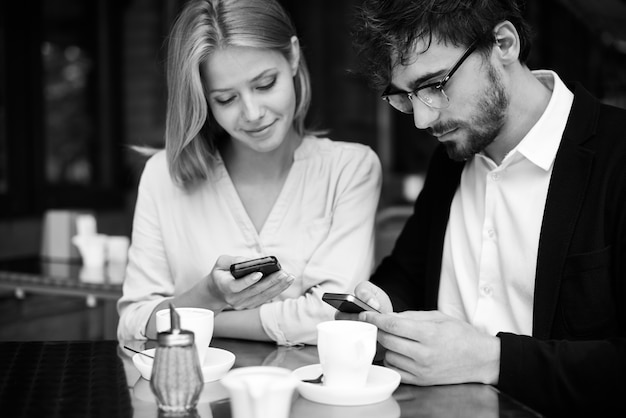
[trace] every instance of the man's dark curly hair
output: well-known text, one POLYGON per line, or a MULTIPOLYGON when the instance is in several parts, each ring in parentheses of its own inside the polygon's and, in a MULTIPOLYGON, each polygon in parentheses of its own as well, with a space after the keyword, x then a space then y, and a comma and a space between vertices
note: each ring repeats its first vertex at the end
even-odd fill
POLYGON ((488 54, 494 44, 493 29, 498 23, 508 20, 515 26, 520 38, 520 62, 525 63, 531 49, 531 30, 522 13, 523 0, 364 0, 356 16, 353 38, 359 61, 361 73, 375 90, 382 91, 390 82, 392 69, 399 64, 406 64, 412 55, 415 41, 426 40, 427 49, 434 39, 447 45, 460 46, 469 46, 474 40, 479 40, 478 50, 488 54))

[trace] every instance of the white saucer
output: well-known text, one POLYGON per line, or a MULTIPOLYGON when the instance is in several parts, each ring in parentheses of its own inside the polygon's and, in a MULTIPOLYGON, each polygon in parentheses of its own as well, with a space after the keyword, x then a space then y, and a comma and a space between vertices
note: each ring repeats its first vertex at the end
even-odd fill
MULTIPOLYGON (((209 347, 206 354, 202 368, 204 382, 211 382, 221 378, 233 367, 235 360, 235 355, 229 351, 217 348, 209 347)), ((143 378, 149 381, 151 376, 153 363, 153 359, 138 353, 133 355, 132 360, 135 366, 140 372, 143 378)), ((155 349, 149 349, 141 352, 154 357, 155 349)))
POLYGON ((395 371, 384 367, 372 365, 365 386, 360 388, 341 388, 324 386, 323 384, 317 384, 302 382, 303 379, 313 379, 320 375, 322 371, 320 363, 295 369, 293 373, 300 382, 298 385, 298 390, 301 396, 311 401, 325 404, 347 406, 366 405, 384 401, 389 398, 400 383, 401 376, 395 371))

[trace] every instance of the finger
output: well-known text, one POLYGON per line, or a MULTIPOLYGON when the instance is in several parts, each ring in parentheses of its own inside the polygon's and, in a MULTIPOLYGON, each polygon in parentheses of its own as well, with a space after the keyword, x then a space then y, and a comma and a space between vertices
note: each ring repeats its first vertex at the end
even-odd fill
POLYGON ((429 311, 409 311, 399 312, 398 315, 405 318, 418 321, 434 321, 439 322, 449 317, 438 310, 431 310, 429 311))
POLYGON ((283 281, 288 280, 289 274, 281 270, 268 275, 264 275, 260 272, 254 272, 235 280, 231 284, 231 290, 234 292, 241 292, 250 287, 254 286, 256 287, 255 294, 263 291, 283 281))
POLYGON ((239 310, 248 309, 252 309, 260 306, 268 302, 281 293, 285 290, 278 288, 275 292, 271 292, 269 289, 263 292, 240 300, 236 303, 232 305, 234 309, 239 310))
POLYGON ((270 279, 269 276, 261 281, 256 285, 250 287, 237 294, 237 301, 230 304, 236 309, 249 309, 259 306, 278 295, 288 288, 294 281, 295 277, 291 275, 283 274, 270 279))
POLYGON ((425 347, 421 342, 391 334, 380 330, 378 332, 377 339, 381 346, 390 352, 403 356, 407 359, 414 359, 423 356, 426 351, 425 347))
POLYGON ((355 296, 362 300, 375 309, 380 311, 381 307, 380 296, 385 293, 381 289, 372 283, 368 281, 359 284, 355 289, 355 296))
POLYGON ((414 369, 415 360, 409 355, 403 353, 397 352, 392 349, 388 349, 385 354, 385 358, 384 359, 385 365, 390 365, 398 369, 404 370, 408 372, 414 369))
POLYGON ((381 314, 369 311, 359 313, 359 319, 373 324, 377 326, 379 330, 395 336, 406 338, 411 340, 420 341, 420 328, 427 322, 416 321, 412 319, 400 316, 400 314, 396 313, 381 314))
POLYGON ((418 385, 426 385, 430 386, 448 383, 457 383, 456 381, 452 381, 444 375, 440 377, 437 373, 437 366, 433 367, 432 362, 417 356, 415 358, 405 356, 399 353, 391 351, 387 351, 384 361, 386 367, 392 368, 400 373, 402 382, 418 385))
POLYGON ((280 287, 284 286, 285 282, 292 283, 295 278, 294 276, 289 274, 282 270, 262 277, 262 279, 252 283, 249 287, 242 291, 242 295, 246 295, 251 294, 253 295, 261 293, 271 289, 277 286, 280 287))
POLYGON ((221 270, 230 270, 230 265, 239 262, 247 260, 243 257, 239 256, 225 255, 220 255, 216 261, 215 266, 221 270))
POLYGON ((259 282, 263 278, 263 274, 260 272, 254 272, 238 279, 231 278, 228 282, 228 289, 233 293, 239 293, 252 286, 259 282))
POLYGON ((237 305, 247 309, 256 308, 273 299, 289 287, 290 283, 286 282, 279 286, 278 285, 256 294, 241 300, 241 302, 237 305))
POLYGON ((390 364, 385 360, 385 367, 394 370, 400 374, 401 378, 401 382, 407 384, 418 385, 419 381, 416 376, 413 375, 410 371, 400 368, 398 368, 390 364))

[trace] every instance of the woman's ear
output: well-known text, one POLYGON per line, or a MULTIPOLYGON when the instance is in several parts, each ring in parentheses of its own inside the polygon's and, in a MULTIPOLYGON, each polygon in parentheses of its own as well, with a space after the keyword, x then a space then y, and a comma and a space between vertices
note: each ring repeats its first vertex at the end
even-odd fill
POLYGON ((299 41, 296 36, 291 36, 291 59, 290 64, 292 71, 292 76, 296 75, 299 66, 300 58, 300 50, 299 41))
POLYGON ((512 63, 519 60, 520 48, 520 42, 518 33, 514 25, 508 21, 504 21, 494 26, 493 33, 495 40, 495 44, 494 51, 497 55, 498 59, 501 60, 504 65, 512 63))

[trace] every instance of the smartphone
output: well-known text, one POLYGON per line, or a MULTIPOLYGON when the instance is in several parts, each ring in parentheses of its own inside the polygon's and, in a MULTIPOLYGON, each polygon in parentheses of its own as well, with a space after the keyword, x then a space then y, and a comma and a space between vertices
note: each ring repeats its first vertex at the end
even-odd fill
POLYGON ((380 312, 355 296, 350 294, 334 293, 323 293, 322 300, 336 308, 338 310, 345 313, 358 313, 364 311, 371 311, 380 312))
POLYGON ((280 263, 279 263, 277 258, 273 256, 268 256, 232 264, 230 267, 231 274, 237 279, 241 278, 253 272, 261 272, 265 276, 275 272, 281 269, 280 263))

